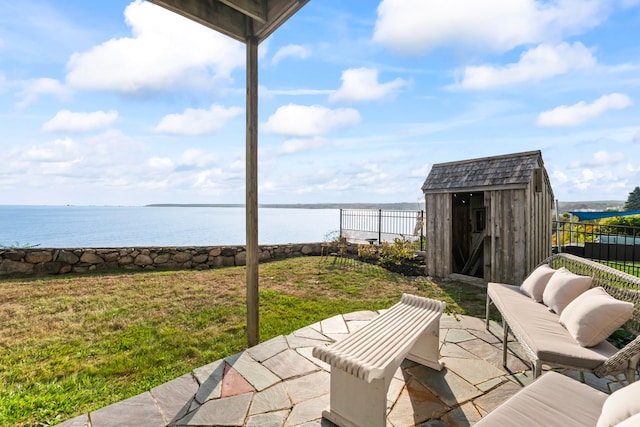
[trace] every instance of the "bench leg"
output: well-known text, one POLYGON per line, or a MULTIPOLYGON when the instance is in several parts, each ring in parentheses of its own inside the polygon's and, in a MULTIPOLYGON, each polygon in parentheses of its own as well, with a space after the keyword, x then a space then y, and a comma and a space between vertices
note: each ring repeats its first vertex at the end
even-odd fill
POLYGON ((486 310, 485 321, 486 323, 485 328, 488 332, 490 328, 490 318, 489 320, 490 312, 490 307, 491 301, 489 296, 487 293, 486 300, 486 310))
POLYGON ((420 337, 406 357, 408 359, 412 361, 439 371, 444 367, 443 363, 439 359, 439 350, 440 346, 439 335, 439 319, 436 321, 432 321, 429 326, 420 337))
POLYGON ((508 337, 509 328, 507 323, 503 318, 503 365, 506 369, 507 363, 508 337))
POLYGON ((330 411, 323 411, 323 417, 341 427, 360 427, 364 426, 377 427, 386 427, 387 392, 391 380, 375 379, 370 384, 332 365, 331 370, 330 395, 330 411))
POLYGON ((541 375, 542 369, 542 362, 538 359, 533 362, 533 379, 535 379, 541 375))

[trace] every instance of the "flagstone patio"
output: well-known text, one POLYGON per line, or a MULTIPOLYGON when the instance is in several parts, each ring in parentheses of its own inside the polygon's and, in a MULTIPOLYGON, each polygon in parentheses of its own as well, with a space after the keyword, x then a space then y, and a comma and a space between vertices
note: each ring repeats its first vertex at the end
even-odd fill
MULTIPOLYGON (((190 373, 131 398, 63 422, 60 427, 99 427, 122 426, 152 427, 169 426, 231 426, 254 427, 334 426, 322 417, 322 411, 329 407, 330 366, 310 355, 312 348, 339 339, 361 327, 380 313, 363 311, 336 316, 298 330, 287 336, 279 336, 240 353, 199 368, 190 373)), ((485 330, 483 321, 475 317, 443 315, 440 326, 440 356, 446 367, 439 372, 406 360, 393 378, 387 397, 387 425, 394 427, 412 426, 435 427, 470 426, 532 380, 531 372, 523 360, 518 343, 511 343, 508 364, 510 371, 503 369, 500 335, 503 327, 492 321, 489 333, 485 330)), ((600 378, 586 374, 586 382, 608 394, 620 386, 615 378, 600 378)), ((576 372, 566 373, 578 377, 576 372)))

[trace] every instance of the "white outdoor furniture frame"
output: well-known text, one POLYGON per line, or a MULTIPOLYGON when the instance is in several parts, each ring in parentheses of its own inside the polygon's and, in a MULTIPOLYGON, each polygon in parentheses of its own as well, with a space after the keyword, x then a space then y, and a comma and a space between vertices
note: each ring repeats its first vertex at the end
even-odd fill
POLYGON ((323 417, 341 427, 386 427, 387 394, 391 380, 405 358, 439 371, 443 366, 439 359, 439 333, 440 319, 446 303, 408 294, 404 294, 399 302, 366 325, 343 339, 327 346, 321 346, 313 348, 313 355, 331 365, 330 410, 323 412, 323 417))

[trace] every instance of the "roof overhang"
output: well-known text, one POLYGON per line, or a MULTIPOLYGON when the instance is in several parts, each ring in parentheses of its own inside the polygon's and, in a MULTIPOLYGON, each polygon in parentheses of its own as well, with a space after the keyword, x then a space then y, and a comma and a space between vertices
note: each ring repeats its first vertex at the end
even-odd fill
POLYGON ((163 7, 210 28, 242 42, 246 42, 251 37, 256 37, 259 43, 264 40, 308 2, 310 0, 148 0, 153 3, 163 7))

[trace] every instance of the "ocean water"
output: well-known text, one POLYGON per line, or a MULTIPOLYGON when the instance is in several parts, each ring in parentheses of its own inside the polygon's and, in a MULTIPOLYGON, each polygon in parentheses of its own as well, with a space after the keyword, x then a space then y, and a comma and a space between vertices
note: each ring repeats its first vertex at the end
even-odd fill
MULTIPOLYGON (((0 246, 23 246, 27 245, 50 248, 154 246, 192 246, 237 245, 245 244, 245 209, 233 207, 131 207, 109 206, 22 206, 0 205, 0 246)), ((327 234, 340 229, 339 209, 305 209, 259 208, 259 245, 272 244, 322 242, 327 234)))

